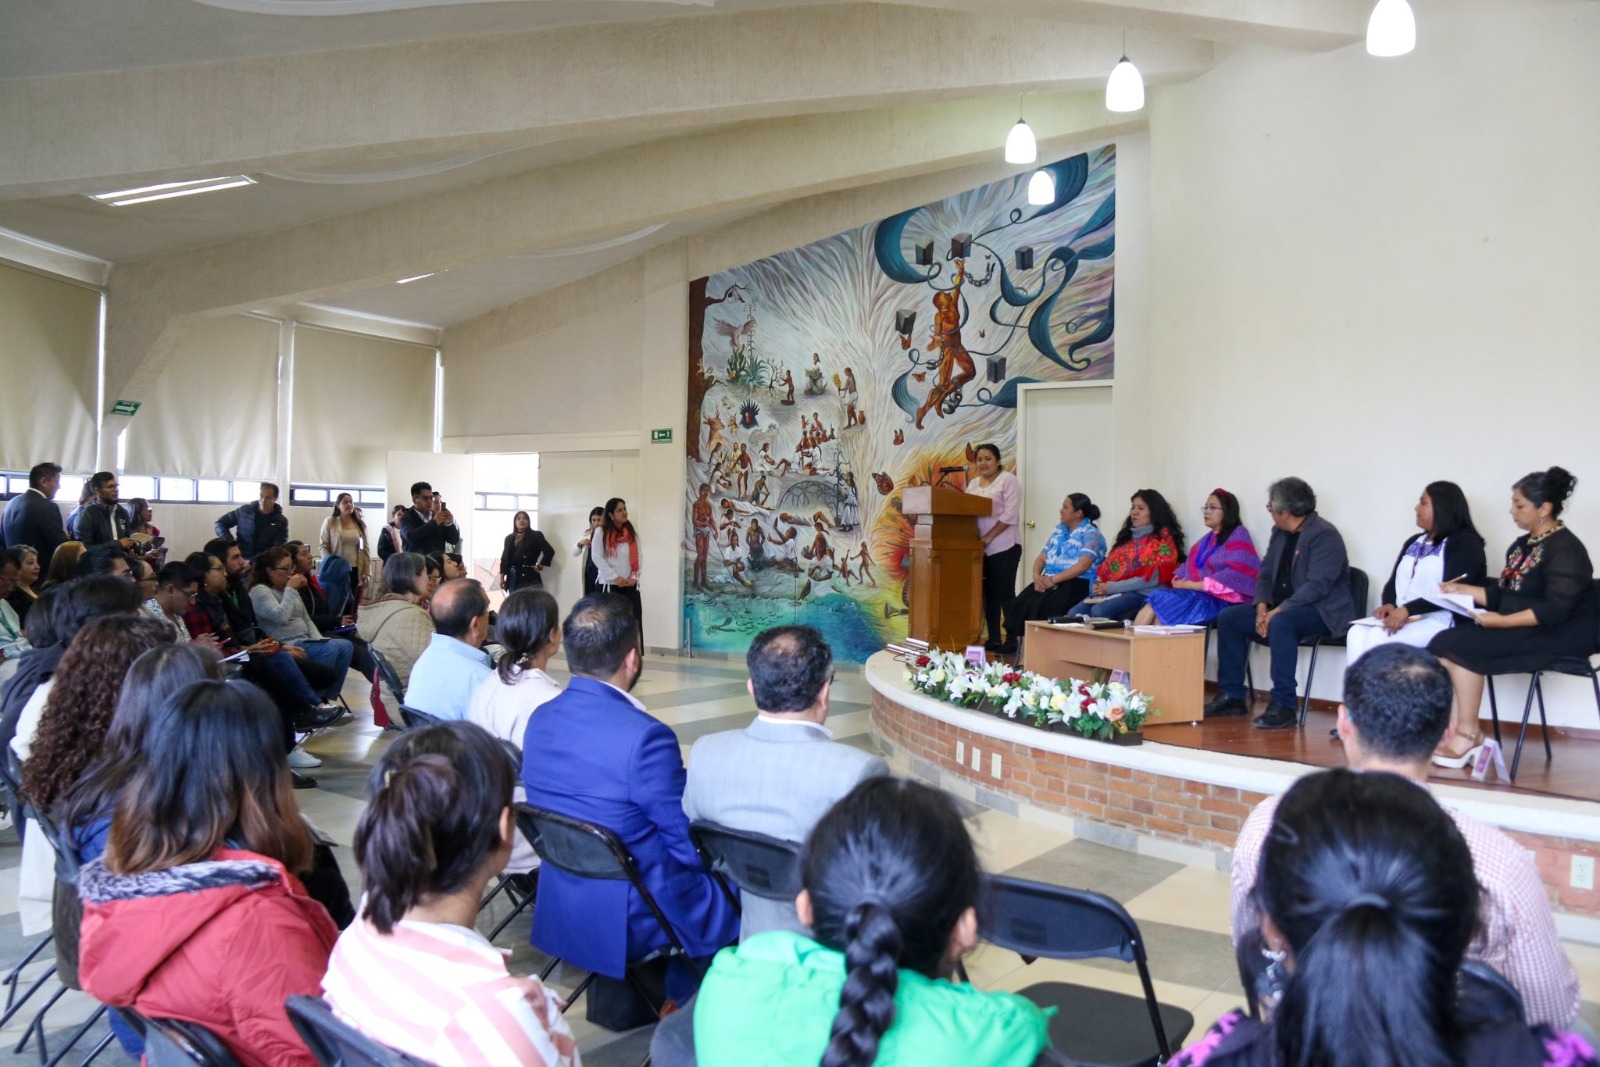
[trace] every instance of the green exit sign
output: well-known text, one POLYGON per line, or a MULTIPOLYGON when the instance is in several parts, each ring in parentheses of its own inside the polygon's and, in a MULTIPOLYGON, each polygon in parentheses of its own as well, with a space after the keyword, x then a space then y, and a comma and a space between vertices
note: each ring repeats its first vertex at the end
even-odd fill
POLYGON ((141 402, 122 400, 116 400, 113 405, 110 412, 112 415, 125 416, 134 416, 141 407, 141 402))
POLYGON ((673 438, 673 431, 669 428, 651 429, 651 443, 670 443, 673 438))

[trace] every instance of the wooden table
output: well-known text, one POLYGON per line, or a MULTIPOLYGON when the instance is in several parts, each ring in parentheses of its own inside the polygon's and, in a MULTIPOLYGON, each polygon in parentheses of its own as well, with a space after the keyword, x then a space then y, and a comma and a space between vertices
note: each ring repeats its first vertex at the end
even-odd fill
POLYGON ((1151 724, 1187 722, 1203 719, 1204 697, 1205 632, 1174 634, 1138 634, 1123 628, 1095 630, 1054 625, 1040 621, 1029 621, 1026 626, 1022 667, 1048 677, 1090 679, 1096 669, 1128 672, 1131 686, 1149 696, 1153 709, 1146 721, 1151 724))

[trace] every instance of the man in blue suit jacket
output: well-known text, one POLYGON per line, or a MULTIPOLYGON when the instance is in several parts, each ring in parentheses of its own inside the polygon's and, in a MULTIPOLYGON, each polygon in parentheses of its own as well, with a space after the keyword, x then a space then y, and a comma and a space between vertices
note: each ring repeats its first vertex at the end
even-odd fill
MULTIPOLYGON (((523 740, 523 779, 529 804, 606 827, 618 836, 636 859, 644 882, 691 955, 706 958, 737 939, 740 918, 694 850, 682 804, 686 776, 677 737, 629 694, 641 671, 641 632, 626 600, 603 594, 581 599, 563 625, 563 640, 572 677, 567 688, 532 715, 523 740)), ((536 947, 582 968, 620 980, 628 964, 669 943, 629 882, 578 879, 547 865, 542 869, 531 941, 536 947)))

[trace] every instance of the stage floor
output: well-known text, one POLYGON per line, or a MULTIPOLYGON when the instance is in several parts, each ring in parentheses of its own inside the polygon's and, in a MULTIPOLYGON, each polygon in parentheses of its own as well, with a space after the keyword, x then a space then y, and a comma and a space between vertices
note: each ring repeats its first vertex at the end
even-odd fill
MULTIPOLYGON (((1179 747, 1297 763, 1322 768, 1345 767, 1342 742, 1328 734, 1335 724, 1335 712, 1312 710, 1303 729, 1265 730, 1255 728, 1248 717, 1233 717, 1192 724, 1145 726, 1146 740, 1179 747)), ((1573 737, 1559 728, 1551 731, 1552 760, 1546 763, 1539 726, 1530 726, 1515 784, 1493 777, 1479 784, 1466 770, 1435 769, 1429 780, 1444 784, 1495 791, 1539 794, 1589 801, 1600 801, 1600 741, 1573 737)), ((1520 724, 1501 724, 1508 768, 1520 724)), ((1491 724, 1486 720, 1481 725, 1487 734, 1491 724)), ((1264 703, 1258 703, 1252 714, 1264 709, 1264 703)))

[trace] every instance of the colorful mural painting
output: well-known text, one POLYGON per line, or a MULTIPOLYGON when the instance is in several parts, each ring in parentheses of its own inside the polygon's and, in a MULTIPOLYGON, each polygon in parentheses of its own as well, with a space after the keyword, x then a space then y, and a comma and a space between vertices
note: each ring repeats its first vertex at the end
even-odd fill
POLYGON ((1029 382, 1111 378, 1114 348, 1115 147, 1110 145, 1048 165, 1056 186, 1051 203, 1029 205, 1026 173, 692 283, 690 290, 690 367, 686 481, 685 612, 694 648, 743 653, 753 635, 770 626, 801 622, 821 628, 843 661, 860 661, 905 630, 910 525, 898 510, 902 487, 940 482, 962 488, 972 448, 991 440, 1013 461, 1018 387, 1029 382))

